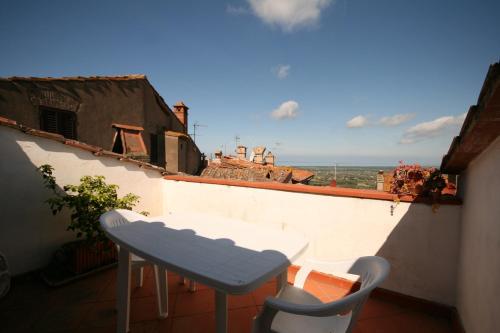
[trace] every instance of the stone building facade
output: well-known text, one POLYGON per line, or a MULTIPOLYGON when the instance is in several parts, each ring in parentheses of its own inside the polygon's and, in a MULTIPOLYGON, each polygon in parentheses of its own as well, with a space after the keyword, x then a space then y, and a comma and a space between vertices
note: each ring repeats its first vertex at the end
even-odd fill
POLYGON ((166 168, 169 172, 181 172, 191 174, 199 173, 202 163, 202 154, 198 148, 187 133, 188 107, 181 102, 177 103, 172 110, 149 82, 145 75, 130 75, 126 76, 102 77, 30 78, 13 77, 9 78, 0 78, 0 116, 14 120, 28 127, 61 134, 65 137, 101 147, 108 150, 166 168))

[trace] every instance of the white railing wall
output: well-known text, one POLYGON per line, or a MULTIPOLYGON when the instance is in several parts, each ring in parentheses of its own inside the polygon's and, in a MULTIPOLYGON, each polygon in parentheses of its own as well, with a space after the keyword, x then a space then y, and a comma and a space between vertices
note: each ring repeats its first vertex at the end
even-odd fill
POLYGON ((164 185, 164 212, 194 211, 226 216, 285 230, 294 230, 300 232, 309 238, 310 244, 305 256, 321 259, 343 259, 366 255, 382 255, 391 262, 392 272, 384 287, 402 293, 446 304, 453 305, 455 301, 456 278, 460 232, 460 217, 461 205, 441 205, 434 213, 431 206, 424 204, 396 203, 391 201, 331 196, 232 186, 165 180, 164 185))

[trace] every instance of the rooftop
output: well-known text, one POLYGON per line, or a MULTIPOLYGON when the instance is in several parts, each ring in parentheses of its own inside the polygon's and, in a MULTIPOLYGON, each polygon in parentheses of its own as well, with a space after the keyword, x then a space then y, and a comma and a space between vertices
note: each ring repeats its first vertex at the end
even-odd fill
MULTIPOLYGON (((116 269, 109 269, 63 287, 50 288, 41 283, 36 273, 17 277, 13 282, 12 289, 6 298, 0 300, 0 321, 5 332, 115 332, 116 314, 115 307, 116 269)), ((215 316, 214 291, 202 285, 198 285, 198 289, 195 293, 188 292, 187 287, 178 284, 179 277, 169 271, 169 317, 163 320, 157 319, 156 302, 152 269, 145 267, 143 287, 132 289, 131 316, 130 333, 143 332, 177 332, 181 333, 213 332, 215 316)), ((432 309, 419 310, 410 302, 403 304, 389 301, 380 296, 373 294, 364 307, 354 331, 355 333, 378 332, 390 333, 395 332, 420 332, 441 333, 454 332, 452 320, 444 316, 429 314, 432 309)), ((276 288, 276 282, 272 279, 251 294, 229 297, 229 333, 250 333, 253 317, 260 311, 265 297, 273 295, 276 288)), ((349 285, 340 283, 335 279, 324 275, 312 274, 306 285, 306 289, 324 301, 331 301, 342 297, 351 291, 349 285)), ((289 269, 289 282, 293 282, 295 267, 289 269)))

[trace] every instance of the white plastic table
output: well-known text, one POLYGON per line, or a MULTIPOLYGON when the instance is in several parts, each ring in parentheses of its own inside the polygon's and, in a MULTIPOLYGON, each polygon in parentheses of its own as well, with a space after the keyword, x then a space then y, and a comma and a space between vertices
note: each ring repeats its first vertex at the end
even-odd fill
POLYGON ((227 332, 227 294, 243 294, 251 292, 273 277, 279 276, 278 289, 287 282, 287 267, 307 248, 308 241, 298 234, 267 228, 245 222, 202 214, 188 213, 176 213, 159 218, 158 221, 138 222, 117 226, 106 231, 108 236, 120 246, 118 273, 118 293, 117 297, 118 319, 117 332, 124 333, 129 329, 130 295, 130 253, 135 254, 157 265, 176 272, 186 277, 215 289, 216 317, 216 332, 221 333, 227 332))

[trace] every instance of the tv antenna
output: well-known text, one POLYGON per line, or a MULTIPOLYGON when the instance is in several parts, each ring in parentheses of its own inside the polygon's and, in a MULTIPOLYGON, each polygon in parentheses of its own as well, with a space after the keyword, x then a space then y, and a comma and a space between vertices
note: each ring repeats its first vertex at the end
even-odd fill
POLYGON ((235 150, 236 149, 238 148, 238 144, 240 140, 240 137, 236 134, 234 138, 235 142, 235 148, 236 146, 235 150))
POLYGON ((194 143, 196 143, 196 132, 198 127, 207 127, 207 125, 204 125, 200 124, 196 121, 195 123, 194 121, 193 128, 193 133, 192 135, 194 143))

